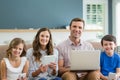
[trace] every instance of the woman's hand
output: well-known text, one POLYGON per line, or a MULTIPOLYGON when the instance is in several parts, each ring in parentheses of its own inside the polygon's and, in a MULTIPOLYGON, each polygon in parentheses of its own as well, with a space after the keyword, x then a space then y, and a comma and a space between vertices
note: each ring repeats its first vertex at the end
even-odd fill
POLYGON ((51 74, 54 75, 56 75, 56 63, 51 63, 48 65, 50 69, 51 68, 53 70, 51 74))
POLYGON ((51 62, 48 66, 50 66, 48 67, 54 70, 56 70, 56 63, 51 62))
POLYGON ((40 66, 36 71, 32 73, 32 77, 36 77, 37 76, 41 73, 43 73, 47 71, 48 67, 47 65, 43 66, 44 65, 40 65, 40 66))
POLYGON ((46 64, 45 66, 41 65, 39 68, 40 72, 43 73, 47 71, 48 67, 46 64))

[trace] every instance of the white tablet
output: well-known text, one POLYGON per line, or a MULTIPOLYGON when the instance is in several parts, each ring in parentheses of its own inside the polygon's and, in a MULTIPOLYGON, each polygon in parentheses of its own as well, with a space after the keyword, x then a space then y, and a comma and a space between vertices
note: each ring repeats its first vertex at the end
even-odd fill
POLYGON ((55 55, 46 55, 48 56, 44 56, 42 62, 43 65, 47 65, 51 63, 51 62, 55 62, 55 55))
POLYGON ((117 77, 116 73, 114 73, 110 72, 108 76, 108 79, 111 80, 118 80, 117 77))

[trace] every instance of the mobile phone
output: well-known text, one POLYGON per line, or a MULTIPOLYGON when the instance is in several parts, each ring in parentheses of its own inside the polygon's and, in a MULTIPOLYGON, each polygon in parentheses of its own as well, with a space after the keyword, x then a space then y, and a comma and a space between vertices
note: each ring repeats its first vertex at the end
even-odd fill
POLYGON ((20 75, 19 73, 18 79, 21 80, 21 79, 26 77, 26 73, 21 73, 20 75))

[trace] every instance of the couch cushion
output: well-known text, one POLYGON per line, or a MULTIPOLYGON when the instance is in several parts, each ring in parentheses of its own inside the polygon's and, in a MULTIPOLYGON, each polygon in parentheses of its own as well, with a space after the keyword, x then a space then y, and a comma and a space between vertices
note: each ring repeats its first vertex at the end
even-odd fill
MULTIPOLYGON (((8 49, 8 45, 0 45, 0 62, 4 56, 5 58, 7 47, 8 49)), ((27 49, 31 47, 31 44, 28 44, 26 45, 27 49)))
POLYGON ((0 62, 4 56, 5 58, 6 53, 5 55, 6 51, 7 47, 8 49, 8 45, 0 45, 0 62))

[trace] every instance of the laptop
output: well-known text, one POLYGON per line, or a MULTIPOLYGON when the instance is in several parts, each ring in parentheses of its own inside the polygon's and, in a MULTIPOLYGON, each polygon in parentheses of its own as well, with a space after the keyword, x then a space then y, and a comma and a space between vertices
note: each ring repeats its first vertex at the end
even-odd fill
POLYGON ((83 71, 87 70, 85 71, 92 70, 96 70, 100 68, 100 50, 71 50, 70 57, 70 62, 71 64, 70 69, 74 71, 75 70, 76 71, 77 70, 83 71))

